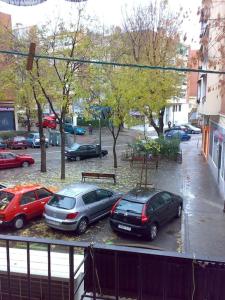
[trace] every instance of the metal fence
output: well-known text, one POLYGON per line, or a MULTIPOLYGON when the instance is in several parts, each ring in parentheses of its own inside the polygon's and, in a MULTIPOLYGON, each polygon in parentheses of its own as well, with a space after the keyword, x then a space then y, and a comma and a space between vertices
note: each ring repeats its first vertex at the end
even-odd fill
POLYGON ((6 270, 0 270, 0 299, 5 300, 20 300, 28 299, 37 300, 90 299, 117 299, 172 300, 225 300, 225 287, 224 283, 225 273, 225 264, 224 259, 212 259, 198 257, 194 257, 182 254, 128 247, 52 240, 18 237, 6 236, 0 235, 0 246, 6 250, 6 270), (31 249, 33 249, 33 245, 45 247, 47 252, 47 276, 36 276, 31 273, 31 249), (52 259, 53 251, 59 251, 59 248, 62 253, 67 253, 69 261, 69 271, 67 279, 59 279, 54 278, 52 272, 53 264, 52 259), (11 268, 11 247, 20 247, 20 244, 25 245, 26 259, 26 270, 25 274, 20 274, 13 272, 11 268), (75 268, 74 254, 78 252, 83 253, 83 258, 75 268), (83 270, 79 277, 76 276, 83 266, 83 270))

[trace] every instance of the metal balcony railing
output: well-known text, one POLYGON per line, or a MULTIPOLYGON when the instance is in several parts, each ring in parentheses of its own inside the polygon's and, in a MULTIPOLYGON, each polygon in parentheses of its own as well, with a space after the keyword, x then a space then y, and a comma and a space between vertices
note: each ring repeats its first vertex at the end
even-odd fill
POLYGON ((51 240, 0 235, 0 242, 0 295, 0 299, 7 300, 47 300, 102 299, 117 300, 121 299, 156 300, 169 300, 173 299, 180 300, 225 299, 225 287, 224 283, 225 273, 225 264, 224 259, 217 259, 197 257, 176 253, 129 247, 51 240), (42 272, 34 273, 34 252, 39 254, 36 262, 40 270, 42 263, 46 268, 42 272), (63 257, 67 259, 61 265, 59 274, 57 276, 55 268, 63 257), (20 253, 17 263, 15 263, 15 256, 20 253), (64 272, 67 267, 69 272, 64 272), (24 271, 20 270, 24 265, 24 271))

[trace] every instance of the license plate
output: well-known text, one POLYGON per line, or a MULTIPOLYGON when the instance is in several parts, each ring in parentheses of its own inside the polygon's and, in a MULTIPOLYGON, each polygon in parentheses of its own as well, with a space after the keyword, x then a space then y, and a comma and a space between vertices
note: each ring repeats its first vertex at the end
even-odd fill
POLYGON ((51 220, 47 220, 47 223, 50 224, 55 225, 59 225, 59 222, 51 220))
POLYGON ((131 231, 131 227, 126 226, 122 225, 118 225, 118 228, 128 231, 131 231))

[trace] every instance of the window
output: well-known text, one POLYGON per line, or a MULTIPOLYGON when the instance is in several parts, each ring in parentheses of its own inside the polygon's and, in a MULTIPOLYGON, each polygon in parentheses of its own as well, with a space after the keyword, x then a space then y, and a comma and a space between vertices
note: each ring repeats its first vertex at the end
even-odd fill
POLYGON ((167 202, 171 202, 172 198, 172 197, 169 193, 165 192, 164 192, 160 194, 161 199, 163 199, 164 204, 169 203, 167 202))
POLYGON ((8 159, 14 159, 15 157, 16 156, 12 153, 4 153, 3 156, 3 158, 8 159))
POLYGON ((95 191, 91 191, 93 192, 90 192, 82 196, 83 200, 86 205, 91 204, 96 202, 97 200, 96 192, 95 191))
POLYGON ((155 196, 152 200, 151 202, 150 200, 150 206, 154 209, 152 210, 156 210, 164 205, 164 201, 163 198, 160 197, 160 195, 155 196))
POLYGON ((218 166, 219 150, 219 142, 217 134, 214 131, 213 143, 212 156, 213 162, 214 162, 216 166, 218 166))
POLYGON ((56 207, 69 210, 75 207, 76 203, 76 199, 71 197, 64 196, 56 194, 55 194, 48 203, 48 205, 55 207, 56 207))
POLYGON ((36 200, 36 196, 33 190, 32 192, 28 192, 24 194, 23 195, 21 199, 20 204, 23 205, 33 202, 36 200))
POLYGON ((43 189, 40 189, 36 191, 38 199, 42 199, 50 196, 53 194, 51 192, 46 190, 47 189, 41 188, 43 189))
POLYGON ((124 199, 120 200, 122 201, 119 201, 118 205, 116 207, 116 211, 126 211, 131 213, 140 214, 142 213, 143 205, 142 203, 135 202, 124 199))
POLYGON ((0 191, 0 210, 4 210, 13 198, 15 195, 11 193, 4 191, 0 191))
POLYGON ((86 146, 80 146, 78 150, 80 151, 84 151, 88 150, 88 147, 86 146))
POLYGON ((179 111, 181 111, 181 104, 178 105, 179 111))
POLYGON ((75 207, 76 201, 76 199, 71 197, 61 195, 57 194, 55 194, 48 203, 48 205, 59 208, 69 210, 75 207))
POLYGON ((106 190, 100 189, 98 190, 96 190, 97 200, 102 200, 102 199, 110 197, 112 194, 112 193, 106 190))

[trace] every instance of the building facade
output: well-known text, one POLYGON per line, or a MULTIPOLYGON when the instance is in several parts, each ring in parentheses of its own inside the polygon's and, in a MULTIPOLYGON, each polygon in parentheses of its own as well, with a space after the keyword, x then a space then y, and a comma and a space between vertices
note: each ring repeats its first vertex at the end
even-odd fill
MULTIPOLYGON (((224 75, 222 76, 218 74, 201 73, 198 82, 198 95, 197 99, 198 105, 198 111, 201 116, 203 133, 202 138, 202 152, 209 164, 221 192, 225 197, 225 110, 224 75)), ((201 22, 202 28, 200 38, 201 36, 201 47, 200 51, 201 57, 201 68, 210 70, 225 71, 225 59, 223 47, 225 41, 224 37, 225 23, 225 2, 212 0, 211 3, 205 4, 204 3, 201 11, 201 22)))
MULTIPOLYGON (((10 88, 6 88, 2 82, 0 89, 0 131, 15 130, 17 126, 15 108, 14 104, 15 96, 13 92, 10 88)), ((9 44, 9 37, 11 30, 12 32, 11 16, 7 14, 0 12, 0 33, 1 37, 0 50, 8 50, 10 45, 9 44)), ((7 73, 7 68, 10 68, 11 60, 5 55, 0 55, 0 70, 3 75, 5 70, 7 73)), ((2 80, 4 82, 3 77, 2 80)))

